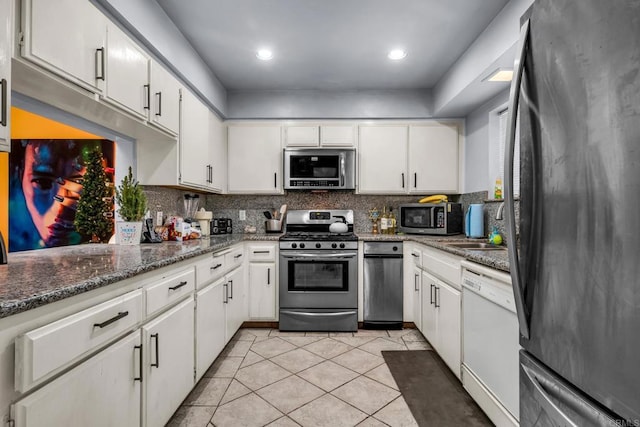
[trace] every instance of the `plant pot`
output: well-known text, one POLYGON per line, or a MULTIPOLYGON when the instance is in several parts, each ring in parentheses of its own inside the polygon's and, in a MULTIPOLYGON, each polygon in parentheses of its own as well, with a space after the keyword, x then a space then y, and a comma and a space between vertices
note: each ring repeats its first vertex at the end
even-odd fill
POLYGON ((117 221, 115 225, 116 244, 123 245, 136 245, 140 244, 141 240, 142 228, 142 222, 137 222, 117 221))

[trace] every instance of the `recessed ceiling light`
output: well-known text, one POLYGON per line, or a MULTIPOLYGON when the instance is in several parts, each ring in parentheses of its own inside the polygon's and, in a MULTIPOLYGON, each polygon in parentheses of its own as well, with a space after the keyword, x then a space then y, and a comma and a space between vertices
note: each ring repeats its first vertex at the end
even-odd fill
POLYGON ((406 51, 405 51, 401 49, 396 49, 391 51, 390 51, 388 55, 388 58, 392 60, 399 60, 405 58, 407 55, 406 51))
POLYGON ((261 49, 257 51, 256 56, 258 59, 263 60, 271 60, 273 57, 273 53, 271 50, 265 49, 261 49))
POLYGON ((494 82, 511 82, 513 75, 513 69, 503 68, 499 68, 493 72, 486 78, 483 80, 494 82))

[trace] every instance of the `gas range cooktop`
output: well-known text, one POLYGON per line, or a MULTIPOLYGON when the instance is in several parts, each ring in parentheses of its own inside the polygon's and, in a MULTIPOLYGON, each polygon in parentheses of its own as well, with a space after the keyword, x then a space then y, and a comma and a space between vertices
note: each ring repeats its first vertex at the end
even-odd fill
POLYGON ((353 210, 294 210, 287 213, 286 233, 280 239, 280 249, 357 249, 357 237, 353 232, 353 210), (343 217, 347 224, 348 231, 344 233, 333 233, 329 231, 330 225, 335 222, 340 221, 343 217))

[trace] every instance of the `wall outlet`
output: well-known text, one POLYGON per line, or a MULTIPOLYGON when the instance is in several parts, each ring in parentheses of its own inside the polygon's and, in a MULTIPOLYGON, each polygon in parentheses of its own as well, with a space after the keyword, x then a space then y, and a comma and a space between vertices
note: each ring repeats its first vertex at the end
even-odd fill
POLYGON ((157 226, 162 226, 163 224, 163 212, 161 211, 157 211, 156 216, 156 222, 155 222, 157 226))
POLYGON ((246 220, 246 211, 244 210, 239 210, 239 220, 243 221, 246 220))

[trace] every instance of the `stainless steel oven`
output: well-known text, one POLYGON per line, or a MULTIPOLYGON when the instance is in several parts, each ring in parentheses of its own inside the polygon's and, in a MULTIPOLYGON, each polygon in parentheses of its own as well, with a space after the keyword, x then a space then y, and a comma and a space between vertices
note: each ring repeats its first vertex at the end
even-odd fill
POLYGON ((357 238, 352 231, 353 213, 344 211, 289 211, 287 219, 287 229, 296 228, 296 222, 306 222, 295 232, 287 232, 280 240, 280 283, 279 296, 280 306, 279 329, 287 331, 357 331, 357 304, 358 300, 357 287, 357 238), (336 234, 323 230, 334 221, 333 216, 346 214, 347 221, 351 221, 351 230, 347 233, 336 234))

